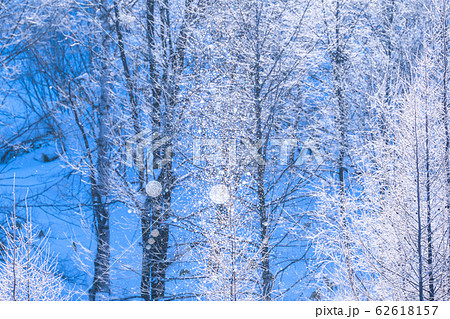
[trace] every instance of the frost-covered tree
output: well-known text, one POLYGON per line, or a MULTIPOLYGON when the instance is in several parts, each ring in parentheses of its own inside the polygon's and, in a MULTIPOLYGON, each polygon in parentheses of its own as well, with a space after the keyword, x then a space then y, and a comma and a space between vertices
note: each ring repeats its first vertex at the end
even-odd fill
POLYGON ((374 154, 375 157, 364 157, 363 166, 362 183, 364 187, 362 213, 355 220, 355 236, 358 235, 362 258, 359 266, 368 272, 368 285, 371 289, 370 298, 402 300, 441 300, 446 298, 445 283, 447 272, 445 266, 446 244, 446 195, 440 190, 445 189, 446 180, 444 156, 446 151, 442 117, 441 95, 436 59, 427 46, 420 65, 414 68, 415 73, 413 82, 407 85, 405 97, 401 101, 400 107, 390 119, 390 125, 395 128, 392 134, 392 143, 386 148, 380 140, 367 144, 366 154, 374 154), (386 183, 379 183, 382 178, 386 183), (380 200, 384 206, 379 206, 380 200), (380 152, 381 148, 387 151, 380 152))
POLYGON ((357 256, 353 248, 350 232, 352 217, 355 213, 354 197, 357 189, 354 182, 353 153, 357 140, 357 130, 361 128, 357 119, 361 111, 365 106, 365 102, 360 94, 365 86, 358 76, 358 54, 363 51, 358 39, 366 31, 361 19, 367 11, 368 3, 357 1, 336 0, 323 2, 321 6, 317 6, 315 13, 321 23, 317 25, 320 29, 316 55, 317 59, 315 68, 322 76, 318 86, 323 87, 326 93, 318 100, 321 105, 317 108, 318 120, 316 126, 322 130, 316 138, 323 144, 321 148, 324 159, 320 174, 322 178, 315 186, 316 207, 310 212, 315 222, 311 233, 315 246, 315 252, 321 268, 318 277, 324 286, 314 293, 315 298, 327 298, 328 294, 335 294, 334 287, 339 287, 339 298, 360 299, 359 284, 354 263, 357 256))
POLYGON ((19 224, 16 215, 16 208, 14 204, 13 212, 6 228, 2 227, 7 236, 7 241, 6 245, 0 244, 2 259, 0 263, 0 300, 21 301, 46 301, 69 300, 72 294, 69 290, 61 275, 57 271, 57 263, 55 258, 50 254, 48 244, 48 234, 43 236, 33 227, 31 220, 31 214, 27 206, 27 218, 26 223, 19 224))
POLYGON ((449 163, 450 135, 448 125, 448 5, 446 0, 334 0, 312 1, 288 0, 172 0, 25 1, 7 0, 0 3, 0 124, 0 169, 2 173, 28 153, 37 153, 44 165, 61 160, 58 178, 35 191, 47 196, 29 200, 42 211, 60 220, 59 228, 74 227, 78 237, 73 243, 73 256, 85 278, 86 298, 159 300, 190 299, 223 300, 334 299, 371 299, 437 300, 448 299, 450 169, 449 163), (57 203, 45 200, 58 196, 57 203))
MULTIPOLYGON (((363 278, 369 275, 360 257, 364 255, 359 244, 362 229, 355 224, 362 213, 360 196, 366 187, 358 176, 362 173, 357 163, 366 160, 367 149, 360 148, 375 142, 378 146, 380 171, 389 166, 389 152, 397 123, 392 121, 392 114, 398 110, 399 99, 403 98, 405 84, 416 71, 412 71, 422 54, 427 17, 423 1, 360 1, 332 1, 323 7, 323 24, 319 25, 323 30, 317 34, 324 37, 324 44, 318 46, 318 62, 317 69, 321 71, 320 82, 315 86, 322 87, 326 93, 320 101, 318 126, 324 128, 317 138, 323 142, 324 165, 321 175, 324 179, 317 184, 316 207, 312 213, 317 222, 312 235, 320 269, 321 287, 313 294, 314 298, 371 299, 372 291, 363 278), (410 36, 405 40, 405 33, 410 36), (326 53, 321 57, 320 52, 326 53)), ((381 211, 390 207, 384 201, 386 187, 383 172, 378 180, 380 195, 377 202, 381 211)))
POLYGON ((129 6, 123 2, 114 2, 115 32, 120 56, 122 76, 125 84, 126 96, 125 106, 120 114, 124 134, 120 138, 116 136, 116 145, 124 146, 122 156, 122 163, 133 167, 115 179, 117 197, 139 215, 141 224, 142 246, 141 290, 141 297, 145 300, 160 300, 165 298, 166 290, 166 274, 171 263, 169 253, 170 218, 174 215, 173 203, 174 192, 180 177, 176 169, 181 169, 183 159, 179 156, 180 134, 183 130, 184 112, 190 90, 189 79, 193 70, 187 70, 189 48, 188 41, 201 16, 207 1, 199 0, 182 3, 165 1, 144 1, 142 10, 129 6), (133 23, 137 19, 140 19, 146 23, 133 23))
MULTIPOLYGON (((222 299, 253 299, 269 300, 281 297, 287 288, 279 284, 279 279, 288 272, 297 272, 296 267, 304 261, 308 246, 303 240, 302 214, 296 209, 313 168, 301 163, 300 153, 307 150, 308 132, 301 129, 307 125, 303 118, 307 113, 302 95, 304 74, 308 51, 313 47, 304 33, 310 3, 269 1, 225 2, 217 1, 209 8, 204 28, 199 28, 194 41, 196 45, 194 52, 204 59, 204 67, 198 78, 200 89, 196 101, 201 107, 193 104, 191 112, 195 117, 191 125, 194 136, 204 148, 202 154, 214 152, 220 160, 204 163, 200 167, 203 171, 201 179, 208 181, 213 190, 222 187, 229 192, 230 202, 222 206, 205 209, 202 213, 216 232, 228 230, 222 237, 208 236, 206 240, 211 252, 203 256, 209 266, 209 256, 216 256, 217 252, 229 251, 231 260, 221 257, 224 262, 215 264, 216 271, 231 277, 220 277, 223 285, 237 281, 236 286, 242 289, 237 295, 229 296, 230 290, 224 289, 222 299), (232 259, 232 250, 225 247, 239 247, 244 255, 237 261, 232 259), (232 268, 233 263, 240 273, 249 273, 246 277, 234 275, 232 268), (215 216, 216 220, 229 220, 228 225, 216 224, 211 216, 215 216), (288 257, 279 257, 280 252, 291 250, 288 257), (295 251, 295 245, 302 245, 302 249, 295 251), (257 278, 257 285, 252 285, 253 278, 257 278), (234 238, 229 232, 239 235, 234 238)), ((209 273, 206 281, 211 280, 219 286, 215 273, 209 273)))

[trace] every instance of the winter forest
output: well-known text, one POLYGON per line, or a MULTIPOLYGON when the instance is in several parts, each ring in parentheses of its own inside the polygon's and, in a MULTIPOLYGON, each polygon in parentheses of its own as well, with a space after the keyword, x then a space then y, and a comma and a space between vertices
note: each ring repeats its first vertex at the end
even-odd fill
POLYGON ((450 2, 444 0, 0 0, 0 300, 274 300, 450 300, 450 2))

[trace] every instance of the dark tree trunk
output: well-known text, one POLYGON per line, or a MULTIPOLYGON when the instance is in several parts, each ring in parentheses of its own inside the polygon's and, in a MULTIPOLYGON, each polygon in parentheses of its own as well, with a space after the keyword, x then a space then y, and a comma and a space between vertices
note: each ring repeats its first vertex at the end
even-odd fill
POLYGON ((425 157, 426 165, 426 193, 427 215, 427 260, 428 274, 429 296, 429 300, 433 301, 435 294, 434 284, 433 261, 433 253, 432 240, 433 236, 432 229, 431 206, 431 185, 430 172, 429 135, 429 130, 428 109, 427 111, 425 120, 426 138, 425 144, 426 152, 426 159, 425 157))
MULTIPOLYGON (((448 92, 448 51, 447 47, 448 43, 448 33, 446 0, 442 0, 442 19, 441 23, 442 61, 443 66, 442 75, 442 89, 443 95, 442 99, 443 107, 443 119, 445 134, 445 154, 444 159, 446 174, 446 192, 447 206, 446 204, 448 218, 447 225, 447 231, 448 235, 447 242, 447 246, 450 247, 450 153, 450 141, 449 118, 449 103, 447 94, 448 92)), ((447 280, 447 292, 446 290, 448 301, 450 297, 450 249, 447 248, 446 264, 446 269, 449 273, 447 280)))
POLYGON ((354 297, 358 299, 355 282, 355 276, 353 264, 351 257, 351 245, 348 231, 346 206, 347 196, 345 173, 348 169, 346 167, 345 160, 348 154, 347 136, 348 118, 348 109, 345 93, 345 82, 344 77, 347 58, 345 52, 345 43, 342 39, 341 30, 342 25, 341 8, 341 2, 337 0, 334 13, 335 18, 334 43, 330 51, 334 88, 334 94, 337 101, 336 123, 338 147, 337 170, 338 178, 339 214, 339 226, 342 232, 342 243, 347 272, 347 279, 354 297))
POLYGON ((423 275, 423 267, 422 244, 422 233, 421 210, 421 200, 420 181, 419 148, 419 144, 417 120, 417 112, 415 112, 414 126, 415 142, 415 153, 416 187, 416 191, 417 213, 417 227, 418 231, 417 238, 418 265, 418 286, 419 300, 422 301, 424 300, 423 275))
MULTIPOLYGON (((104 35, 100 46, 103 55, 100 64, 101 69, 100 72, 101 77, 100 82, 100 101, 98 109, 98 121, 99 131, 97 141, 97 179, 93 189, 93 210, 96 230, 97 246, 96 257, 94 263, 94 274, 93 283, 89 293, 89 300, 95 300, 98 293, 105 293, 110 295, 110 279, 109 275, 110 261, 110 230, 108 200, 110 166, 109 152, 110 154, 110 141, 111 127, 110 102, 111 84, 108 57, 112 45, 110 35, 104 35)), ((112 30, 109 23, 108 10, 104 1, 99 2, 100 16, 103 30, 112 30)))
POLYGON ((269 240, 269 220, 267 214, 266 204, 265 177, 266 165, 265 161, 266 157, 265 146, 268 143, 263 143, 263 127, 262 122, 263 120, 261 100, 261 92, 262 88, 260 71, 261 73, 261 43, 259 25, 262 13, 258 3, 256 6, 256 15, 255 19, 256 25, 256 30, 255 34, 256 38, 255 58, 253 86, 256 121, 256 141, 261 147, 258 148, 258 158, 263 160, 257 162, 257 172, 256 176, 257 188, 257 209, 260 220, 260 238, 261 242, 260 247, 261 260, 260 262, 261 274, 262 294, 261 298, 266 301, 271 300, 271 292, 273 284, 273 276, 270 271, 269 240))

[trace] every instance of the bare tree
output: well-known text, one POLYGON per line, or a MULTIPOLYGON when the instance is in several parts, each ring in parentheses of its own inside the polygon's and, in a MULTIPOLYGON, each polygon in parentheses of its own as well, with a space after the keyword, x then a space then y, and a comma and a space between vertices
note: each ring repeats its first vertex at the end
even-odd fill
MULTIPOLYGON (((7 234, 7 245, 0 244, 3 259, 0 263, 0 300, 21 301, 19 300, 34 301, 65 300, 69 300, 72 295, 66 284, 57 270, 57 263, 55 258, 50 254, 48 244, 48 234, 41 238, 33 225, 31 219, 31 211, 26 207, 27 219, 20 229, 17 228, 18 220, 16 214, 15 202, 13 212, 8 224, 9 227, 1 229, 7 234)), ((15 190, 13 195, 15 201, 15 190)))

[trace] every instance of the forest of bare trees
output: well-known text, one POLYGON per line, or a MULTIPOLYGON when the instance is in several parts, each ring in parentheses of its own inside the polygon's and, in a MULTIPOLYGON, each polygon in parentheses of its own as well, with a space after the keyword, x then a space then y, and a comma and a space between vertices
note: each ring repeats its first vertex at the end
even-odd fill
POLYGON ((444 0, 55 0, 1 0, 0 13, 0 300, 390 300, 419 301, 450 300, 450 154, 449 41, 450 4, 444 0))

